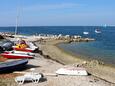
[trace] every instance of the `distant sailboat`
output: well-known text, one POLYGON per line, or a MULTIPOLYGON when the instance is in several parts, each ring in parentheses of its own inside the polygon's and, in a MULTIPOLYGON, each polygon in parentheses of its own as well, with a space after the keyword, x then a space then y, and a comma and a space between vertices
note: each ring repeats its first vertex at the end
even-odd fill
POLYGON ((90 33, 88 32, 83 32, 83 34, 88 35, 90 33))
POLYGON ((105 23, 104 27, 106 28, 107 26, 105 23))
POLYGON ((97 29, 96 28, 95 33, 101 33, 101 30, 97 29))

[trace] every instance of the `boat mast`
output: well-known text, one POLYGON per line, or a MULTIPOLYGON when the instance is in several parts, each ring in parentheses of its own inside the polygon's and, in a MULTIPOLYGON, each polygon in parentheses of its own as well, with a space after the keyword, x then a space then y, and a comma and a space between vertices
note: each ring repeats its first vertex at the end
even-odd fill
POLYGON ((16 15, 16 20, 15 33, 15 37, 17 35, 19 22, 19 12, 20 14, 19 10, 20 10, 18 5, 16 12, 17 10, 16 15))
POLYGON ((18 14, 16 18, 16 22, 15 33, 15 37, 17 35, 18 25, 18 14))

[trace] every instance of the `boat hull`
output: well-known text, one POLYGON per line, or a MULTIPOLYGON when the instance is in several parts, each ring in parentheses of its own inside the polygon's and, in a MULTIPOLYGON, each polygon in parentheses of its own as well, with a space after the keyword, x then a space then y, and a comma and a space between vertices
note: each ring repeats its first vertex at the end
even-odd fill
POLYGON ((25 59, 23 58, 33 59, 35 57, 27 55, 16 54, 12 54, 8 53, 10 54, 4 53, 2 53, 1 56, 2 56, 9 59, 25 59))
POLYGON ((29 49, 28 49, 24 48, 26 49, 18 48, 13 47, 13 50, 22 51, 29 52, 33 52, 35 50, 29 49))
POLYGON ((24 68, 24 67, 28 62, 28 60, 27 59, 23 59, 21 60, 13 61, 9 62, 5 62, 0 64, 0 73, 12 72, 13 71, 19 70, 23 68, 24 68))
POLYGON ((96 29, 95 32, 96 33, 101 33, 101 31, 96 29))
POLYGON ((19 51, 30 52, 38 53, 39 50, 40 49, 31 42, 29 42, 26 44, 30 47, 26 48, 19 48, 15 46, 12 46, 13 50, 19 51))
POLYGON ((83 32, 83 34, 88 35, 90 33, 88 32, 83 32))
POLYGON ((3 53, 12 54, 20 54, 24 55, 35 56, 35 54, 30 52, 18 51, 6 51, 3 53))
POLYGON ((82 68, 70 67, 71 68, 68 67, 66 68, 61 68, 56 71, 57 74, 64 75, 88 75, 87 71, 86 70, 82 68))

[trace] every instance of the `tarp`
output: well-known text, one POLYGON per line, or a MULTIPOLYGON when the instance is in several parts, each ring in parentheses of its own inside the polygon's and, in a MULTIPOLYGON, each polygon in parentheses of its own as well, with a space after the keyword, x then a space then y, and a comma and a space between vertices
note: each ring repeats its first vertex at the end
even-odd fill
POLYGON ((9 40, 1 40, 0 42, 0 46, 4 49, 2 50, 11 50, 13 45, 15 44, 9 40))

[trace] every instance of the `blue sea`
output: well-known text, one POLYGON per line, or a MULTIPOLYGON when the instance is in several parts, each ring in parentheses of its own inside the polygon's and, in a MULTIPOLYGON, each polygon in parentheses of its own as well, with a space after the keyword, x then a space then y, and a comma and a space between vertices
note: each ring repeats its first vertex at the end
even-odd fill
MULTIPOLYGON (((83 37, 89 37, 94 38, 97 40, 93 42, 82 42, 78 43, 64 44, 60 44, 57 46, 63 49, 68 52, 75 54, 73 55, 78 55, 82 56, 82 58, 96 59, 99 60, 103 61, 109 64, 115 64, 115 27, 111 27, 107 26, 108 27, 98 26, 42 26, 34 27, 36 26, 32 27, 33 26, 29 27, 18 27, 18 34, 30 35, 39 34, 55 34, 59 35, 57 34, 69 35, 67 34, 72 35, 81 35, 83 37), (95 33, 95 29, 100 29, 102 33, 100 34, 95 33), (83 32, 89 32, 89 34, 88 35, 84 35, 83 32)), ((0 27, 0 32, 14 32, 15 27, 0 27)))

